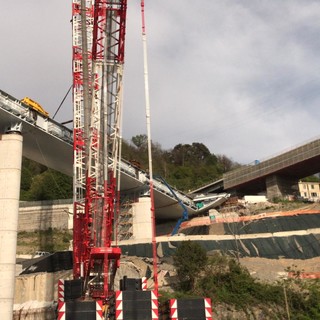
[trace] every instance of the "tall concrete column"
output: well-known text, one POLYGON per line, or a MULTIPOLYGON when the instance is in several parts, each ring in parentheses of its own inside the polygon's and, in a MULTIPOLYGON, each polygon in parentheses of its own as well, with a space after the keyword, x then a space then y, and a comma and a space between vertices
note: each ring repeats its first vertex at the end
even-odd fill
POLYGON ((16 248, 17 240, 18 214, 19 206, 20 183, 21 177, 22 147, 23 139, 21 135, 16 133, 0 135, 0 223, 0 320, 12 320, 13 316, 13 309, 15 282, 16 248))
POLYGON ((134 203, 133 206, 133 227, 133 234, 132 238, 136 240, 150 241, 151 244, 152 236, 152 231, 151 208, 151 201, 150 197, 141 197, 138 202, 134 203))
POLYGON ((274 174, 266 177, 266 181, 267 197, 270 201, 276 198, 283 198, 289 195, 293 195, 297 190, 298 180, 287 176, 283 176, 274 174))

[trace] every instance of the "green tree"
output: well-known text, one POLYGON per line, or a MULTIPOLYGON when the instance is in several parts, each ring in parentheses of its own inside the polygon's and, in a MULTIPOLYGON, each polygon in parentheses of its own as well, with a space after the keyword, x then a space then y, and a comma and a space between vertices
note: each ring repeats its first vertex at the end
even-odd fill
MULTIPOLYGON (((198 295, 209 297, 218 302, 233 305, 244 310, 252 306, 265 305, 277 305, 282 306, 284 302, 282 285, 274 285, 260 282, 253 278, 245 267, 241 266, 237 261, 227 256, 216 254, 210 258, 206 268, 197 283, 196 291, 198 295)), ((279 310, 280 313, 285 310, 279 310)))
POLYGON ((47 169, 46 167, 38 163, 24 157, 23 156, 22 163, 21 177, 20 192, 20 199, 23 200, 29 200, 28 198, 28 194, 32 184, 34 177, 46 171, 47 169))
POLYGON ((237 167, 238 165, 238 164, 234 162, 229 158, 225 155, 217 155, 217 163, 220 169, 223 173, 227 172, 237 167))
POLYGON ((33 176, 31 171, 28 167, 24 166, 22 168, 21 174, 20 193, 20 199, 22 200, 26 200, 27 196, 27 194, 31 186, 32 182, 32 178, 33 176))
POLYGON ((176 268, 179 281, 178 287, 183 291, 189 291, 194 289, 196 280, 199 275, 204 269, 207 262, 207 258, 206 251, 197 243, 189 240, 181 243, 177 249, 174 258, 174 264, 176 268))
POLYGON ((175 165, 184 166, 188 166, 211 165, 215 165, 217 162, 215 155, 211 154, 208 148, 202 143, 195 142, 191 144, 179 144, 174 147, 171 152, 171 160, 175 165))
POLYGON ((133 136, 131 139, 132 143, 139 149, 145 149, 147 148, 147 144, 148 138, 146 134, 138 134, 140 135, 133 136))
POLYGON ((302 179, 302 181, 307 182, 320 182, 320 180, 318 176, 314 175, 311 176, 307 177, 306 177, 302 179))
POLYGON ((28 200, 44 200, 65 199, 72 198, 72 178, 51 169, 48 170, 39 175, 34 177, 29 191, 28 192, 28 200))
MULTIPOLYGON (((167 150, 163 150, 159 144, 152 142, 153 170, 155 176, 162 176, 172 186, 182 191, 188 192, 221 177, 223 173, 236 167, 237 164, 225 156, 215 156, 203 143, 195 142, 191 144, 177 144, 173 149, 167 150)), ((130 161, 134 164, 138 164, 142 170, 147 170, 148 166, 147 137, 145 134, 140 134, 131 138, 131 144, 123 139, 122 146, 122 155, 124 159, 130 161)))

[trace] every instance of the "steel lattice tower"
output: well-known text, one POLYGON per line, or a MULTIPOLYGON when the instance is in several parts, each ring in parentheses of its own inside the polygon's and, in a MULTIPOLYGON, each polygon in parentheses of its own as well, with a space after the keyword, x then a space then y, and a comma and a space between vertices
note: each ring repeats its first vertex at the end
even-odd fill
POLYGON ((73 0, 73 97, 74 119, 74 258, 74 275, 76 279, 83 278, 85 282, 85 293, 92 297, 106 299, 112 290, 113 280, 119 261, 121 252, 119 248, 111 246, 113 222, 116 200, 116 176, 118 171, 119 155, 119 139, 121 111, 122 80, 124 57, 125 29, 127 1, 123 0, 114 1, 100 0, 73 0))

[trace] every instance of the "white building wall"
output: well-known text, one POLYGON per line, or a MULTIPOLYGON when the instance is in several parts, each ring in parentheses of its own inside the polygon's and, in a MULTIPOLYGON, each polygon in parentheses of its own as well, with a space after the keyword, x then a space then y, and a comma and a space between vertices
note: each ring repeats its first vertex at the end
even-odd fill
POLYGON ((306 199, 317 202, 320 201, 320 183, 318 182, 307 182, 299 181, 298 186, 299 184, 299 188, 300 196, 306 199))

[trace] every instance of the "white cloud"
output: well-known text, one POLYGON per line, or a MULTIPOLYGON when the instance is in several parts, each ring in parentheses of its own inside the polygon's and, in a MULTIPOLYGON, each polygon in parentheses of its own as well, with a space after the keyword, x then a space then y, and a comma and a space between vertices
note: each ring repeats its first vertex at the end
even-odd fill
MULTIPOLYGON (((153 140, 158 142, 165 148, 170 148, 179 143, 204 142, 214 154, 225 154, 238 162, 249 162, 267 157, 312 138, 318 135, 320 68, 319 50, 320 46, 320 2, 311 0, 227 1, 154 0, 146 2, 146 12, 152 127, 153 140)), ((28 95, 37 100, 53 114, 71 83, 71 1, 50 1, 30 0, 18 5, 14 2, 6 2, 0 16, 2 50, 0 54, 0 88, 19 98, 28 95)), ((143 64, 141 30, 140 1, 128 0, 128 8, 124 99, 125 109, 123 134, 128 140, 132 136, 146 131, 144 104, 143 64)), ((57 120, 68 120, 71 116, 71 102, 69 98, 68 105, 64 106, 57 120)))
POLYGON ((194 141, 204 142, 214 153, 224 153, 238 161, 248 162, 258 157, 265 157, 318 134, 315 121, 318 110, 319 95, 316 90, 319 86, 317 49, 319 45, 318 37, 320 8, 318 3, 307 1, 264 1, 260 2, 244 1, 240 2, 232 1, 203 1, 182 3, 162 1, 150 3, 149 24, 151 30, 149 34, 149 53, 152 58, 151 90, 153 106, 153 137, 165 147, 171 147, 180 142, 190 143, 194 141), (297 126, 305 128, 304 130, 296 130, 297 126), (305 116, 300 116, 302 109, 305 116))
MULTIPOLYGON (((4 3, 0 12, 0 24, 1 28, 0 37, 1 44, 0 63, 0 88, 19 99, 28 96, 37 101, 53 115, 72 82, 71 59, 72 55, 71 42, 71 1, 45 1, 29 0, 18 2, 9 1, 4 3)), ((57 119, 64 120, 72 118, 71 97, 64 107, 63 112, 57 119)))

